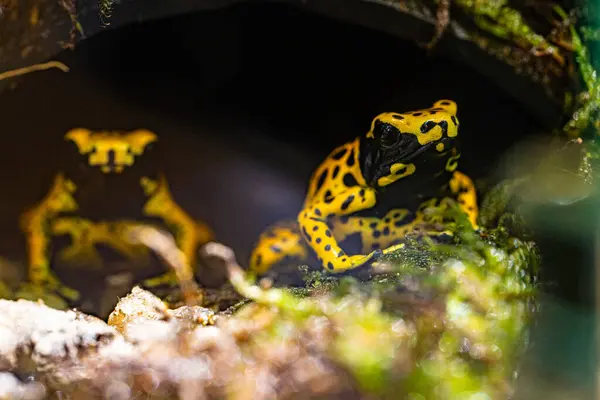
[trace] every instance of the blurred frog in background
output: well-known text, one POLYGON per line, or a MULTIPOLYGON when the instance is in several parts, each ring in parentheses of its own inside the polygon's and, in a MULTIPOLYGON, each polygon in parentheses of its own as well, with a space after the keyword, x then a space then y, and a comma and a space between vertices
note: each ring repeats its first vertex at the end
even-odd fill
MULTIPOLYGON (((92 131, 80 127, 67 132, 64 137, 67 148, 64 154, 60 154, 60 170, 56 173, 50 189, 42 200, 21 215, 20 226, 26 237, 28 257, 28 280, 20 290, 29 293, 44 293, 49 291, 73 302, 81 296, 78 291, 62 283, 53 270, 54 263, 73 265, 85 269, 102 269, 105 261, 101 251, 108 249, 131 263, 146 265, 152 256, 148 248, 131 240, 131 228, 145 224, 150 224, 171 233, 178 247, 187 259, 187 267, 193 269, 196 265, 198 247, 214 238, 213 231, 204 223, 196 220, 177 204, 172 195, 155 146, 158 142, 158 136, 153 132, 143 129, 128 131, 92 131)), ((149 287, 176 283, 175 273, 170 269, 165 274, 145 279, 144 284, 149 287)))

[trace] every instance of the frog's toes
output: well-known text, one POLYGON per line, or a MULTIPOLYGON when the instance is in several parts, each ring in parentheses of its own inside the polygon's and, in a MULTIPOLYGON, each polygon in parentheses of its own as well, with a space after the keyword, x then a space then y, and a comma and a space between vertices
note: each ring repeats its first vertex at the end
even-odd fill
POLYGON ((384 253, 381 249, 378 249, 374 251, 369 255, 366 257, 369 257, 367 262, 371 262, 375 261, 381 257, 384 253))
POLYGON ((62 285, 55 289, 62 297, 63 297, 72 302, 78 301, 80 297, 80 293, 76 290, 72 288, 62 285))
POLYGON ((383 256, 384 252, 380 249, 376 249, 369 254, 365 256, 358 256, 362 258, 362 259, 355 267, 363 266, 367 266, 371 264, 372 262, 376 261, 381 257, 383 256))
POLYGON ((327 263, 326 265, 327 269, 333 272, 341 272, 361 267, 368 266, 372 263, 378 259, 383 255, 383 251, 380 249, 378 249, 367 255, 355 255, 348 257, 342 257, 336 260, 327 263))
POLYGON ((385 255, 392 253, 405 247, 405 243, 401 243, 389 247, 385 249, 384 249, 382 253, 385 255))
POLYGON ((179 282, 175 274, 171 271, 170 271, 162 275, 153 277, 146 279, 142 282, 142 285, 149 288, 155 288, 161 286, 165 286, 174 287, 179 285, 179 282))

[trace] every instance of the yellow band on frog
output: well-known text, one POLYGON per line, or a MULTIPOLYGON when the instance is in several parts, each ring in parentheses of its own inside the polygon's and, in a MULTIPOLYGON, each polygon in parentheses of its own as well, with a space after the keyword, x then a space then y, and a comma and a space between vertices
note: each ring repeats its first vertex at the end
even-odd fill
POLYGON ((413 164, 394 163, 390 168, 390 175, 382 177, 378 179, 378 186, 386 186, 396 181, 397 180, 413 174, 416 170, 416 166, 413 164))

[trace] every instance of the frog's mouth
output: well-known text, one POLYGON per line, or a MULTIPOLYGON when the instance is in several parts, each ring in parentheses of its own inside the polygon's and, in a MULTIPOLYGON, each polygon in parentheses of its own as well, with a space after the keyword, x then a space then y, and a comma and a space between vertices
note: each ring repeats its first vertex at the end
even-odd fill
POLYGON ((428 143, 424 145, 419 144, 417 138, 413 135, 405 135, 399 143, 395 150, 390 152, 389 156, 387 157, 389 160, 393 160, 394 163, 399 162, 406 164, 410 163, 424 153, 430 150, 435 144, 435 142, 428 143))
POLYGON ((450 153, 452 149, 456 144, 446 138, 442 138, 444 139, 431 142, 424 145, 419 144, 416 139, 409 142, 405 140, 406 144, 401 152, 399 153, 398 158, 405 164, 411 162, 422 155, 423 153, 430 152, 434 158, 444 157, 450 153), (444 145, 444 150, 438 151, 435 147, 440 143, 444 145))
POLYGON ((406 163, 407 163, 413 160, 418 157, 423 153, 428 151, 432 146, 434 144, 433 142, 425 145, 420 145, 415 149, 407 149, 406 154, 405 154, 400 158, 406 163))
POLYGON ((104 165, 100 167, 101 171, 104 173, 120 173, 124 170, 124 166, 122 165, 118 165, 115 164, 111 165, 104 165))
POLYGON ((429 157, 428 155, 434 153, 436 159, 448 152, 439 152, 434 148, 439 141, 429 143, 421 145, 415 135, 409 134, 402 134, 397 142, 392 145, 386 146, 382 146, 378 141, 372 144, 372 152, 364 159, 365 178, 375 186, 379 178, 389 175, 391 168, 394 164, 420 164, 424 163, 428 165, 427 169, 438 168, 438 162, 428 162, 429 157))
POLYGON ((385 161, 382 165, 381 171, 385 176, 393 165, 399 163, 407 165, 412 164, 417 164, 422 166, 417 169, 428 171, 434 175, 438 170, 443 171, 444 169, 440 162, 446 163, 447 154, 451 152, 451 148, 446 145, 444 151, 437 151, 435 148, 439 141, 432 142, 424 145, 419 144, 416 138, 412 140, 404 140, 405 143, 401 143, 395 150, 386 154, 385 161))

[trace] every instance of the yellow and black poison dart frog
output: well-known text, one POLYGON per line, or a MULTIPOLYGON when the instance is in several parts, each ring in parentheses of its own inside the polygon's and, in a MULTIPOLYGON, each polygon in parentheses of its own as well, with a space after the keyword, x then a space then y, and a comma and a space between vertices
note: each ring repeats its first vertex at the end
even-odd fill
MULTIPOLYGON (((342 272, 370 263, 382 255, 401 246, 406 234, 419 232, 423 226, 441 225, 438 217, 423 211, 430 206, 444 205, 443 198, 453 198, 458 202, 475 228, 478 215, 476 190, 470 178, 457 170, 459 156, 457 104, 449 100, 439 100, 431 108, 403 113, 383 113, 374 118, 367 134, 333 150, 312 175, 303 208, 295 221, 282 221, 271 226, 261 234, 250 258, 250 269, 260 274, 287 258, 306 261, 309 257, 311 250, 323 267, 332 272, 342 272), (358 239, 354 256, 348 253, 339 246, 342 242, 357 243, 352 238, 358 239)), ((427 235, 436 235, 436 231, 427 229, 427 235)), ((449 232, 439 229, 438 235, 449 232)))
MULTIPOLYGON (((61 283, 51 269, 53 260, 76 264, 86 268, 101 268, 103 260, 98 248, 110 248, 133 262, 147 260, 150 255, 148 249, 141 245, 133 243, 127 236, 131 227, 144 223, 149 223, 166 229, 172 233, 179 248, 187 258, 190 268, 196 265, 196 252, 198 246, 212 240, 213 234, 209 227, 188 215, 173 199, 154 146, 158 139, 157 135, 150 131, 142 129, 128 132, 98 131, 78 128, 68 131, 64 137, 67 148, 65 154, 61 154, 61 169, 44 199, 21 216, 21 228, 27 237, 29 285, 36 289, 49 289, 73 301, 79 297, 79 293, 61 283), (59 251, 53 247, 59 237, 68 237, 68 244, 59 251)), ((174 275, 171 271, 146 281, 147 285, 154 285, 174 283, 174 275)))

